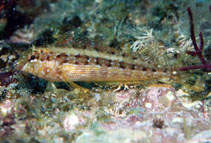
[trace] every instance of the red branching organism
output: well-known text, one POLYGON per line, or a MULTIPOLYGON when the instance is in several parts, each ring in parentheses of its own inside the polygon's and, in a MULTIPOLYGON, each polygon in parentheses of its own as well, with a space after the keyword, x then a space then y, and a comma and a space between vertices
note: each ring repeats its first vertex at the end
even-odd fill
POLYGON ((0 15, 2 11, 4 9, 6 5, 5 6, 5 1, 1 1, 0 4, 0 15))
POLYGON ((16 5, 16 1, 15 0, 11 0, 5 1, 7 0, 1 0, 0 3, 0 15, 3 9, 6 9, 14 5, 16 5))
POLYGON ((186 51, 186 53, 192 56, 198 56, 199 60, 200 58, 201 64, 202 65, 196 65, 188 66, 180 68, 181 71, 184 71, 196 69, 202 69, 202 70, 210 72, 211 70, 211 63, 208 63, 203 56, 203 54, 204 42, 202 32, 199 33, 200 47, 198 47, 196 40, 194 29, 194 25, 192 12, 189 6, 187 9, 187 10, 190 20, 190 31, 192 43, 195 51, 186 51))
POLYGON ((16 82, 16 80, 17 79, 13 78, 13 74, 14 76, 15 72, 10 71, 8 72, 0 72, 0 86, 6 86, 6 87, 10 84, 16 82))
POLYGON ((3 4, 1 5, 0 3, 0 13, 1 11, 5 6, 3 4))
POLYGON ((5 6, 3 2, 1 2, 0 5, 0 13, 1 15, 1 11, 5 6))

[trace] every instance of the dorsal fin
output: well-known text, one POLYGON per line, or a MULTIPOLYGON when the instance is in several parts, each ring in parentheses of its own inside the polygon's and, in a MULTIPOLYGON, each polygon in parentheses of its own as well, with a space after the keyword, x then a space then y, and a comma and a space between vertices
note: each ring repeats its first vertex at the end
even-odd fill
POLYGON ((138 60, 141 63, 147 63, 144 65, 149 65, 147 66, 152 67, 158 68, 158 64, 157 64, 145 56, 141 56, 136 54, 137 53, 128 52, 124 52, 115 48, 109 47, 103 44, 102 40, 96 39, 91 40, 87 38, 84 36, 79 36, 76 38, 70 37, 72 36, 67 34, 61 38, 60 39, 55 45, 51 45, 54 47, 65 48, 65 49, 69 47, 70 48, 88 50, 94 50, 98 52, 101 52, 106 54, 120 56, 129 58, 135 61, 136 65, 138 60))

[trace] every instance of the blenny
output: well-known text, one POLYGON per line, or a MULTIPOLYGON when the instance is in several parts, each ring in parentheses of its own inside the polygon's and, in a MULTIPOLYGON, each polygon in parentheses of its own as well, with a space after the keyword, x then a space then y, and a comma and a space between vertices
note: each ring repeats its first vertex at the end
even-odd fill
POLYGON ((169 70, 165 68, 158 68, 148 61, 141 60, 137 57, 124 54, 117 54, 113 51, 105 52, 94 49, 80 49, 60 47, 52 47, 54 46, 46 48, 32 48, 31 52, 24 56, 22 58, 18 63, 17 67, 21 70, 32 74, 43 79, 50 81, 63 82, 61 81, 69 82, 76 81, 99 82, 134 82, 138 81, 158 79, 167 77, 168 78, 172 76, 174 70, 169 70))

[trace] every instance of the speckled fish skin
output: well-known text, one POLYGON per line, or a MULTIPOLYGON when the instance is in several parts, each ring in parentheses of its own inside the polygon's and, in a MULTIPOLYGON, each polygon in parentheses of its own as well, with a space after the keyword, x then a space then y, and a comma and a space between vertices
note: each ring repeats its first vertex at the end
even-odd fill
POLYGON ((36 48, 32 50, 32 52, 27 55, 25 59, 20 62, 19 63, 20 70, 33 74, 33 75, 49 81, 55 81, 59 82, 66 81, 79 81, 106 82, 133 82, 137 81, 158 79, 167 77, 168 78, 172 76, 172 71, 166 69, 160 68, 155 68, 152 63, 144 61, 132 56, 118 55, 112 52, 110 53, 105 53, 100 51, 87 49, 62 48, 56 47, 52 47, 48 48, 36 48))

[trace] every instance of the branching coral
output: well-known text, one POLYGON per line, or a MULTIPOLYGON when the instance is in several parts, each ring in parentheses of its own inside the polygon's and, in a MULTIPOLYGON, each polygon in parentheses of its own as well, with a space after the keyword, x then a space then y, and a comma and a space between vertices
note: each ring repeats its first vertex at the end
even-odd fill
POLYGON ((204 42, 202 32, 199 33, 200 42, 200 46, 198 46, 198 43, 197 45, 194 29, 194 25, 192 12, 189 6, 187 9, 187 10, 190 20, 190 30, 191 38, 193 45, 195 51, 186 51, 187 53, 188 54, 192 56, 198 56, 198 57, 200 60, 202 64, 200 65, 187 66, 185 67, 180 68, 181 71, 185 71, 195 69, 202 69, 202 70, 210 72, 211 70, 211 63, 208 63, 205 59, 202 53, 203 51, 204 46, 204 42))

